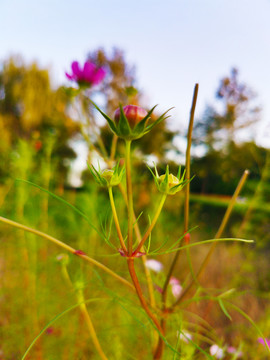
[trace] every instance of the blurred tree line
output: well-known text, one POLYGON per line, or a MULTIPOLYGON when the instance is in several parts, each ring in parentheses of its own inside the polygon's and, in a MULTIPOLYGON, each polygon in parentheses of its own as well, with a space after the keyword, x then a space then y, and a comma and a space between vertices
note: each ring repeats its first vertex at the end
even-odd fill
POLYGON ((0 152, 0 182, 3 183, 12 173, 16 178, 16 169, 13 169, 14 159, 21 157, 22 164, 25 160, 19 150, 23 147, 22 143, 28 144, 28 151, 35 160, 32 164, 33 166, 32 171, 37 171, 43 158, 52 146, 52 158, 55 164, 55 174, 54 181, 64 183, 68 172, 68 161, 75 158, 76 154, 69 144, 70 139, 78 132, 78 127, 73 121, 66 111, 66 107, 69 100, 61 88, 54 89, 51 83, 48 70, 40 69, 36 63, 26 65, 21 57, 13 57, 3 62, 0 68, 0 129, 1 133, 0 152))
MULTIPOLYGON (((54 88, 51 82, 48 70, 39 68, 36 63, 26 65, 20 56, 4 61, 0 68, 0 128, 1 132, 0 153, 1 160, 0 165, 1 183, 10 174, 10 157, 18 145, 18 140, 22 139, 31 143, 34 151, 42 155, 46 150, 46 142, 50 138, 55 139, 51 156, 57 160, 56 172, 66 182, 70 160, 74 159, 76 155, 70 144, 71 140, 79 136, 80 128, 69 110, 72 99, 70 95, 62 86, 54 88)), ((230 75, 222 79, 216 92, 216 97, 220 103, 219 110, 213 106, 208 105, 202 118, 198 119, 194 131, 193 147, 199 146, 203 149, 201 155, 193 160, 193 172, 196 176, 192 183, 192 191, 206 193, 231 194, 237 182, 245 168, 250 169, 251 173, 250 179, 259 180, 267 157, 268 150, 257 145, 252 137, 245 141, 239 140, 239 133, 245 131, 251 134, 259 123, 261 108, 255 104, 256 96, 248 86, 240 82, 237 69, 232 69, 230 75)), ((92 92, 91 96, 102 96, 105 110, 111 117, 120 103, 124 105, 131 103, 140 105, 142 98, 142 94, 136 87, 135 70, 127 64, 122 51, 116 48, 109 56, 102 48, 90 53, 86 59, 106 68, 107 75, 101 86, 92 92)), ((142 155, 155 155, 160 163, 165 159, 167 150, 180 151, 171 145, 174 137, 178 134, 169 130, 165 121, 153 130, 155 133, 140 140, 140 151, 142 155)), ((108 153, 112 142, 112 136, 107 126, 105 125, 100 128, 100 133, 108 153)), ((249 187, 252 192, 256 186, 255 182, 250 181, 249 187)), ((121 156, 121 142, 117 150, 121 156)))
POLYGON ((250 179, 254 179, 259 180, 264 165, 266 160, 267 150, 257 145, 254 140, 256 129, 259 124, 261 111, 260 107, 256 104, 256 95, 247 85, 239 81, 238 70, 232 69, 230 75, 221 79, 220 84, 216 92, 216 97, 219 103, 219 109, 212 106, 207 106, 203 116, 197 121, 194 131, 194 145, 199 146, 203 144, 203 155, 193 159, 193 170, 196 175, 193 184, 193 190, 204 193, 211 193, 231 195, 244 170, 249 169, 251 173, 250 179))
MULTIPOLYGON (((56 185, 63 186, 67 184, 68 175, 72 161, 77 156, 71 145, 73 139, 83 139, 81 132, 78 115, 75 116, 71 109, 74 99, 71 92, 63 86, 55 88, 52 84, 48 70, 39 68, 36 63, 25 64, 21 57, 14 57, 2 62, 0 69, 0 129, 1 133, 0 152, 0 182, 4 183, 10 176, 17 177, 15 164, 25 161, 26 147, 29 155, 33 160, 28 168, 34 176, 50 157, 53 173, 50 180, 56 185)), ((251 173, 246 187, 243 193, 250 197, 255 196, 257 200, 253 202, 253 208, 258 208, 263 203, 269 202, 269 150, 257 145, 254 138, 250 137, 243 141, 240 135, 244 133, 253 134, 260 120, 261 109, 256 103, 256 95, 247 85, 240 81, 237 69, 232 69, 229 75, 221 79, 216 94, 217 106, 207 106, 203 116, 196 121, 193 146, 202 148, 200 156, 193 158, 192 165, 192 173, 196 175, 191 184, 191 191, 199 193, 228 195, 232 194, 244 170, 248 168, 251 173)), ((144 95, 137 89, 136 82, 135 69, 127 64, 124 54, 120 49, 114 49, 110 54, 101 48, 87 55, 87 60, 105 68, 107 75, 101 85, 91 90, 89 94, 92 98, 101 97, 106 111, 111 117, 120 103, 124 105, 131 103, 140 105, 144 95)), ((162 168, 166 162, 166 152, 172 150, 179 153, 178 149, 172 145, 172 140, 179 134, 170 130, 165 121, 153 129, 151 136, 146 136, 135 143, 135 155, 142 156, 154 155, 162 168)), ((113 141, 112 133, 106 125, 101 125, 98 130, 108 155, 113 141)), ((116 149, 117 156, 122 157, 123 145, 119 140, 116 149)), ((85 111, 92 111, 89 102, 84 102, 85 111)), ((84 181, 89 181, 88 171, 83 176, 84 181)), ((92 140, 99 149, 99 143, 95 137, 92 140)), ((45 175, 42 184, 48 184, 45 175)), ((249 209, 250 219, 254 210, 249 209)))

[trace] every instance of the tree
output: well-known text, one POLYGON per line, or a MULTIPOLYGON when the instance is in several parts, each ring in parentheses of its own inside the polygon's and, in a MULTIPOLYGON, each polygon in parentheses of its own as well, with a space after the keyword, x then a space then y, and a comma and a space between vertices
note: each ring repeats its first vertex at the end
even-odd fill
POLYGON ((220 111, 212 106, 208 106, 202 119, 198 121, 195 127, 195 139, 197 143, 205 143, 209 152, 215 149, 223 149, 231 142, 239 143, 238 138, 239 131, 248 128, 260 119, 260 107, 253 103, 257 96, 247 85, 239 81, 237 69, 233 68, 231 71, 230 75, 221 79, 220 84, 216 92, 216 97, 221 103, 222 108, 220 111))
POLYGON ((203 156, 198 157, 193 160, 193 170, 196 176, 191 185, 195 191, 220 193, 221 194, 231 194, 246 167, 252 170, 258 180, 259 174, 257 160, 258 156, 262 159, 261 164, 265 159, 265 151, 263 151, 256 145, 254 141, 241 142, 239 136, 241 130, 246 130, 259 121, 260 115, 260 107, 253 103, 257 96, 247 85, 239 81, 237 69, 232 69, 230 75, 222 79, 216 92, 216 98, 221 104, 221 111, 212 106, 208 106, 204 114, 203 118, 197 121, 194 131, 194 145, 203 144, 205 152, 203 156))
POLYGON ((20 56, 4 61, 0 75, 0 129, 4 135, 1 145, 1 162, 0 169, 2 182, 9 173, 10 155, 16 148, 19 138, 27 141, 40 156, 46 152, 46 145, 49 138, 54 138, 54 144, 51 155, 56 160, 58 173, 61 178, 65 180, 68 171, 67 160, 77 156, 67 142, 78 132, 78 128, 67 114, 66 109, 69 100, 64 91, 60 88, 54 90, 51 85, 48 70, 40 69, 36 63, 26 65, 20 56))

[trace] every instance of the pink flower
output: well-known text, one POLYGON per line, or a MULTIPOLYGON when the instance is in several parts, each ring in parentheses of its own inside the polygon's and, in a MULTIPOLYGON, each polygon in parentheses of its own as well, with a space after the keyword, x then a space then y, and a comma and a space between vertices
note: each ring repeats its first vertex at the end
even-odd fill
POLYGON ((235 354, 235 358, 238 358, 243 356, 243 352, 238 350, 234 347, 233 346, 229 346, 227 349, 227 352, 230 354, 235 354))
POLYGON ((72 74, 65 73, 68 79, 71 80, 76 81, 78 84, 83 85, 91 86, 99 84, 103 79, 105 76, 105 70, 101 67, 97 67, 94 63, 90 62, 89 61, 85 62, 83 69, 82 69, 77 61, 75 61, 71 63, 72 74))
POLYGON ((178 331, 177 332, 177 337, 180 337, 178 338, 186 343, 189 343, 192 338, 193 338, 191 334, 185 330, 180 331, 182 332, 178 331))
MULTIPOLYGON (((123 112, 127 119, 129 124, 132 129, 143 119, 144 119, 147 114, 147 111, 144 109, 138 106, 134 105, 128 105, 124 107, 123 108, 123 112)), ((120 119, 120 108, 118 108, 115 112, 114 118, 116 123, 118 123, 120 119)))
POLYGON ((235 348, 231 346, 230 345, 227 349, 227 352, 230 354, 232 354, 236 352, 236 348, 235 348))
POLYGON ((211 355, 216 357, 218 359, 222 359, 224 356, 224 352, 222 348, 221 348, 216 344, 215 344, 210 347, 210 353, 211 355))
POLYGON ((163 269, 163 264, 160 262, 154 259, 148 259, 146 262, 146 267, 151 270, 158 273, 159 271, 160 273, 163 269))
POLYGON ((176 278, 175 277, 171 277, 169 282, 171 286, 172 293, 175 298, 178 298, 180 295, 183 289, 181 285, 180 286, 180 281, 176 278))
MULTIPOLYGON (((263 338, 258 338, 258 342, 261 344, 265 346, 265 343, 263 338)), ((270 347, 270 339, 266 339, 266 344, 267 342, 268 347, 270 347)))

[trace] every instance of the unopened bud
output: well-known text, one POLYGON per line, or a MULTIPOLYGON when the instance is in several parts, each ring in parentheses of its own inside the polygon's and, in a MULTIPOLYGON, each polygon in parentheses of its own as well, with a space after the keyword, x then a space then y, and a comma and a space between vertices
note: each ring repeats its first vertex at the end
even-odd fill
MULTIPOLYGON (((126 105, 128 106, 123 107, 123 112, 127 119, 129 124, 132 129, 143 119, 144 119, 147 114, 148 114, 146 110, 138 106, 132 105, 126 105)), ((116 123, 118 123, 120 119, 120 108, 119 108, 115 111, 115 115, 114 118, 116 123)))
POLYGON ((107 180, 108 182, 109 183, 114 174, 114 171, 110 169, 106 169, 102 171, 101 176, 107 180))
MULTIPOLYGON (((168 177, 168 187, 171 188, 175 186, 180 184, 180 182, 178 178, 172 174, 169 174, 168 177)), ((166 175, 164 174, 159 177, 160 184, 163 180, 164 181, 166 175)))

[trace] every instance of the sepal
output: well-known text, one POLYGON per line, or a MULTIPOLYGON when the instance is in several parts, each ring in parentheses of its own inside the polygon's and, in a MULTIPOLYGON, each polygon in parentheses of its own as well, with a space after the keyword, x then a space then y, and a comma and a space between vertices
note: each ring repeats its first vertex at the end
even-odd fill
POLYGON ((102 171, 99 167, 98 171, 93 165, 89 166, 88 164, 88 167, 92 175, 97 183, 101 186, 106 187, 111 187, 116 186, 121 182, 125 172, 125 167, 119 167, 119 162, 111 169, 106 169, 102 171))
POLYGON ((154 165, 155 175, 151 168, 148 167, 154 179, 155 183, 157 187, 160 192, 169 195, 173 195, 182 190, 182 189, 187 183, 191 181, 192 180, 185 179, 184 181, 185 175, 185 170, 182 175, 181 177, 181 167, 179 167, 177 176, 175 176, 169 172, 169 166, 167 165, 165 174, 159 176, 155 163, 154 165))

